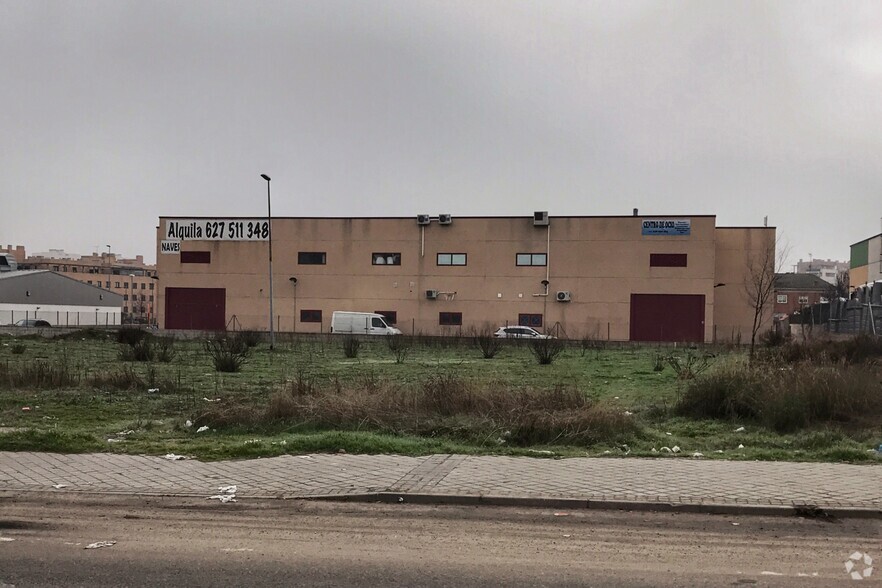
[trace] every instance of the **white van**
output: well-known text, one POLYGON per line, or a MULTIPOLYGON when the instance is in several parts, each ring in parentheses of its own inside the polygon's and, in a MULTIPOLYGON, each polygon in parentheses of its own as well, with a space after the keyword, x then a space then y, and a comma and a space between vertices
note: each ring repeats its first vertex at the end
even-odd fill
POLYGON ((376 313, 358 312, 334 311, 332 315, 331 328, 331 333, 340 334, 383 335, 402 335, 400 330, 387 324, 383 316, 376 313))

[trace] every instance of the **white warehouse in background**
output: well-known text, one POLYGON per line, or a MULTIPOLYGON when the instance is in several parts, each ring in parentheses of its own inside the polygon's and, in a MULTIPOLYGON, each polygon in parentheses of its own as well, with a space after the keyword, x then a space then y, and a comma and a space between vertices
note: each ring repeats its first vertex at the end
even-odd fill
POLYGON ((9 325, 24 319, 38 319, 47 321, 51 326, 68 327, 101 326, 120 325, 123 296, 73 279, 48 270, 12 271, 0 273, 0 325, 9 325))

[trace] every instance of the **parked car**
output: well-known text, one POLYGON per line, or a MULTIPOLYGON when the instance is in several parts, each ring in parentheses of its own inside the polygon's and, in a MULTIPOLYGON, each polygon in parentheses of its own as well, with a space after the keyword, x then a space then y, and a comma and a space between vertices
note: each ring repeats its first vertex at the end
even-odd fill
POLYGON ((22 319, 15 322, 13 326, 22 327, 51 327, 51 325, 48 321, 40 319, 22 319))
POLYGON ((494 334, 495 337, 500 338, 515 338, 538 339, 549 339, 554 337, 549 335, 543 334, 530 327, 520 326, 511 326, 509 327, 500 327, 494 334))

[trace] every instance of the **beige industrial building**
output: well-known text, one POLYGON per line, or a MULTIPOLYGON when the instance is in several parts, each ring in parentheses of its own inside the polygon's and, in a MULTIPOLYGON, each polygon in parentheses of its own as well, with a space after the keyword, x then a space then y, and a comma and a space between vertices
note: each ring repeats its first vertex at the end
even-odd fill
MULTIPOLYGON (((446 215, 397 218, 272 218, 273 324, 277 332, 328 332, 334 310, 380 312, 404 332, 438 335, 466 332, 473 327, 525 324, 570 338, 653 341, 749 340, 754 315, 744 288, 750 262, 775 245, 774 227, 716 227, 716 216, 639 216, 551 217, 541 212, 522 217, 453 217, 446 215)), ((217 218, 161 217, 157 229, 157 308, 160 327, 171 329, 269 330, 270 288, 269 273, 270 233, 266 218, 217 218)))

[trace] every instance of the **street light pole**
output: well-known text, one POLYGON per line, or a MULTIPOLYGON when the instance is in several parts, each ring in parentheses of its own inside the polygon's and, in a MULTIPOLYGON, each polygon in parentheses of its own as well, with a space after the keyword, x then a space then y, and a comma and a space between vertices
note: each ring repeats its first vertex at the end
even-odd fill
POLYGON ((267 183, 267 206, 269 253, 269 318, 270 340, 270 350, 274 350, 274 329, 273 322, 274 318, 273 299, 273 281, 272 258, 272 251, 271 196, 270 186, 271 178, 265 174, 260 175, 267 183))

